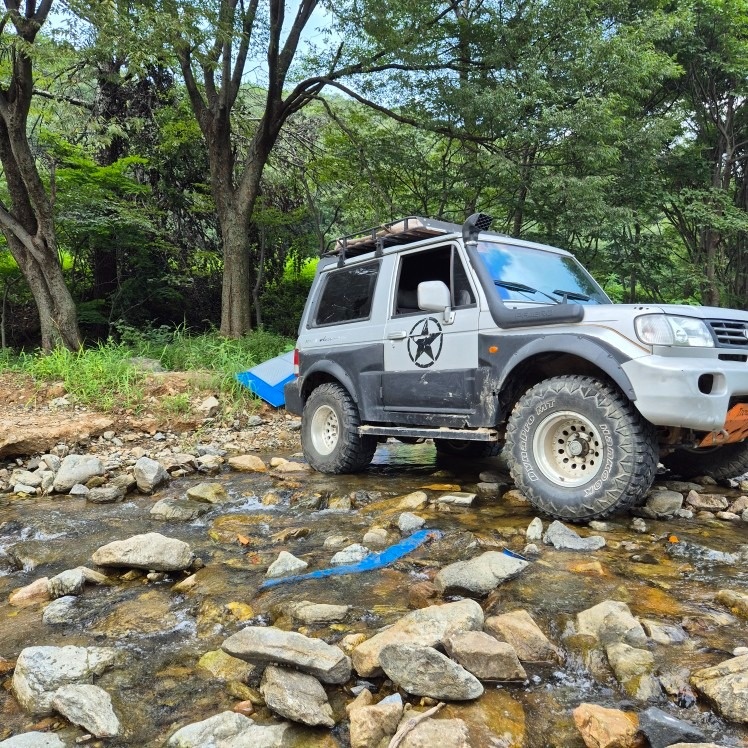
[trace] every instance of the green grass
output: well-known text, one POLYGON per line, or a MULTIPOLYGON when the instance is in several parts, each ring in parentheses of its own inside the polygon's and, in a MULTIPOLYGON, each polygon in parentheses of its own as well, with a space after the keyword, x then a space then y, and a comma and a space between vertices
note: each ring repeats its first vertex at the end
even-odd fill
MULTIPOLYGON (((142 404, 145 374, 130 364, 129 359, 138 355, 159 360, 165 369, 175 371, 205 371, 210 373, 208 384, 239 405, 254 397, 236 382, 234 375, 290 349, 293 345, 292 341, 264 331, 256 331, 238 340, 224 338, 216 332, 194 335, 183 328, 162 328, 139 330, 124 327, 121 331, 122 342, 110 341, 75 352, 60 348, 46 354, 37 352, 14 355, 7 351, 0 351, 0 370, 12 370, 26 373, 38 381, 62 381, 67 391, 80 402, 104 410, 111 410, 117 407, 138 408, 142 404)), ((161 406, 174 415, 188 412, 190 398, 184 394, 163 397, 161 406)))

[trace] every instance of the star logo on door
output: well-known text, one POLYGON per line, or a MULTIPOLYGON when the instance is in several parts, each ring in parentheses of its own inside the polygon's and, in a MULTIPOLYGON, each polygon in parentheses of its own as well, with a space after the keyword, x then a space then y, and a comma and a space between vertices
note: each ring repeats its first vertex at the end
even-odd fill
POLYGON ((410 358, 418 368, 429 368, 437 361, 441 353, 443 344, 443 334, 441 325, 435 317, 428 317, 417 322, 410 331, 407 345, 410 358))

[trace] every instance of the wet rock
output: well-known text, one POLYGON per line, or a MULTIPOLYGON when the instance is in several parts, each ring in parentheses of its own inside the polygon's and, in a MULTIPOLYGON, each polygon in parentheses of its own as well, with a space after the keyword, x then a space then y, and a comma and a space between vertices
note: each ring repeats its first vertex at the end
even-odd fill
POLYGON ((741 522, 741 517, 738 515, 728 511, 720 511, 715 514, 716 518, 724 521, 737 522, 741 522))
POLYGON ((716 550, 711 548, 687 541, 680 540, 679 542, 668 544, 666 551, 670 556, 677 558, 685 558, 697 564, 717 564, 734 565, 740 561, 740 555, 716 550))
POLYGON ((385 528, 371 528, 364 536, 362 540, 363 546, 376 546, 380 547, 388 545, 389 540, 389 536, 385 528))
POLYGON ((676 718, 656 707, 651 707, 639 715, 640 730, 649 740, 650 748, 666 748, 674 743, 685 742, 703 742, 706 738, 703 732, 687 722, 676 718))
POLYGON ((320 624, 338 622, 344 620, 350 610, 350 606, 344 605, 322 604, 313 603, 308 601, 303 601, 290 606, 289 611, 294 618, 307 625, 320 624))
POLYGON ((437 590, 443 594, 450 594, 456 592, 469 592, 479 595, 486 595, 502 583, 517 576, 529 565, 527 561, 515 558, 500 552, 489 551, 471 560, 457 562, 446 567, 439 571, 434 580, 437 590))
POLYGON ((122 486, 112 485, 110 486, 96 487, 89 490, 86 496, 86 500, 91 503, 101 504, 116 503, 123 500, 126 494, 126 489, 122 486))
POLYGON ((221 483, 211 482, 202 482, 189 488, 186 493, 188 499, 195 501, 211 504, 223 503, 228 497, 224 487, 221 483))
POLYGON ((431 647, 412 644, 390 644, 382 648, 379 659, 380 665, 388 677, 408 693, 443 700, 467 700, 478 698, 483 692, 483 687, 478 679, 458 664, 431 647))
POLYGON ((510 644, 521 662, 560 662, 563 658, 562 652, 550 641, 538 626, 528 612, 524 610, 517 610, 504 614, 485 618, 485 630, 500 641, 510 644))
POLYGON ((542 540, 543 528, 543 522, 539 517, 535 517, 529 524, 525 534, 526 540, 530 543, 536 542, 542 540))
POLYGON ((685 631, 679 626, 660 622, 649 619, 640 619, 641 624, 650 639, 656 643, 666 645, 684 643, 687 638, 685 631))
POLYGON ((713 494, 703 494, 693 490, 688 493, 686 499, 686 503, 696 511, 718 511, 727 509, 729 502, 724 496, 713 494))
POLYGON ((285 460, 273 469, 278 473, 284 474, 293 473, 310 472, 311 468, 308 464, 295 461, 285 460))
POLYGON ((437 500, 437 504, 452 506, 457 506, 468 507, 472 506, 476 497, 476 493, 462 492, 455 492, 441 496, 437 500))
POLYGON ((371 692, 368 688, 362 686, 359 690, 357 686, 354 686, 358 691, 353 701, 348 703, 345 707, 346 713, 350 716, 355 711, 363 707, 373 705, 373 696, 371 692))
POLYGON ((676 512, 682 508, 683 504, 683 495, 678 492, 665 489, 653 490, 649 492, 646 503, 646 507, 654 518, 668 518, 674 516, 676 512))
POLYGON ((327 549, 331 549, 338 548, 350 542, 350 537, 345 535, 331 535, 324 539, 323 547, 327 549))
POLYGON ((110 487, 117 487, 123 489, 126 494, 135 488, 137 484, 133 475, 129 473, 122 473, 113 477, 110 483, 110 487))
POLYGON ((202 655, 197 664, 198 668, 209 672, 211 676, 221 681, 232 681, 247 682, 255 669, 254 666, 240 659, 227 654, 221 650, 212 650, 202 655))
POLYGON ((473 600, 465 599, 456 602, 432 606, 411 612, 386 629, 376 634, 356 647, 352 653, 353 665, 360 676, 367 677, 379 674, 381 670, 379 659, 380 652, 385 646, 395 643, 408 643, 432 646, 442 644, 447 637, 456 632, 482 629, 484 619, 483 612, 479 604, 473 600))
POLYGON ((729 506, 729 512, 736 514, 741 514, 747 510, 748 510, 748 496, 741 496, 729 506))
POLYGON ((120 723, 113 709, 109 694, 98 686, 82 684, 74 684, 60 687, 55 693, 52 702, 53 708, 71 722, 80 726, 96 737, 116 737, 120 732, 120 723))
POLYGON ((54 599, 70 595, 79 595, 83 590, 86 578, 81 568, 78 568, 65 571, 49 579, 47 587, 50 598, 54 599))
POLYGON ((157 461, 144 456, 138 459, 134 466, 134 474, 137 486, 140 491, 144 493, 151 493, 156 488, 169 480, 169 474, 161 464, 157 461))
POLYGON ((425 508, 428 504, 428 495, 423 491, 415 491, 397 500, 396 509, 403 511, 416 511, 425 508))
POLYGON ((198 457, 197 462, 198 470, 205 473, 213 473, 218 472, 221 466, 225 462, 222 456, 211 454, 206 454, 198 457))
POLYGON ((410 512, 404 512, 398 517, 397 524, 400 531, 403 535, 409 535, 424 526, 426 521, 421 517, 410 512))
POLYGON ((103 464, 97 456, 72 454, 65 457, 62 461, 59 469, 56 474, 53 486, 56 492, 61 493, 68 491, 76 484, 83 484, 94 476, 104 475, 105 471, 103 464))
POLYGON ((647 642, 647 636, 641 624, 632 615, 627 605, 618 601, 607 600, 577 614, 576 621, 576 630, 578 634, 588 635, 604 645, 609 643, 622 642, 632 646, 645 646, 647 642))
POLYGON ((36 494, 37 490, 36 488, 31 486, 20 483, 18 483, 13 486, 13 493, 17 494, 22 495, 22 494, 30 496, 36 494))
POLYGON ((629 696, 644 701, 657 697, 661 693, 658 680, 652 675, 655 665, 653 656, 649 651, 636 648, 622 642, 617 642, 606 646, 606 655, 617 679, 629 696))
POLYGON ((32 731, 15 736, 6 740, 0 741, 0 748, 66 748, 66 744, 55 734, 46 732, 32 731))
POLYGON ((331 707, 324 689, 317 679, 308 674, 285 668, 269 665, 265 669, 261 683, 260 690, 268 707, 278 714, 293 721, 315 726, 333 727, 335 723, 331 707))
POLYGON ((419 609, 428 607, 437 603, 440 595, 434 584, 427 581, 422 581, 408 586, 408 607, 412 609, 419 609))
POLYGON ((647 533, 649 528, 643 518, 637 517, 631 521, 630 525, 630 529, 635 532, 642 534, 647 533))
POLYGON ((92 556, 94 563, 100 566, 107 566, 162 571, 174 571, 188 569, 195 558, 188 544, 180 540, 166 537, 158 533, 137 535, 125 540, 112 542, 97 549, 92 556))
POLYGON ((581 537, 578 533, 557 520, 554 520, 548 528, 543 537, 543 542, 548 545, 553 545, 555 549, 564 550, 568 550, 591 551, 599 549, 605 546, 606 542, 604 538, 600 536, 590 536, 585 538, 581 537))
POLYGON ((529 504, 529 500, 517 489, 511 489, 504 492, 501 497, 501 501, 512 506, 525 506, 529 504))
POLYGON ((299 571, 308 567, 308 563, 296 557, 292 554, 286 551, 281 551, 275 561, 267 568, 266 577, 270 578, 279 577, 291 573, 299 571))
POLYGON ((398 748, 433 748, 437 746, 441 748, 471 748, 472 745, 467 725, 463 719, 427 719, 417 724, 412 731, 408 732, 400 744, 398 748))
POLYGON ((94 675, 99 675, 116 662, 118 656, 117 652, 111 648, 66 646, 62 647, 44 646, 36 646, 24 649, 18 658, 12 681, 13 690, 21 706, 29 713, 42 715, 51 713, 54 694, 58 688, 66 685, 91 683, 94 675))
POLYGON ((74 484, 68 492, 70 496, 81 497, 85 497, 89 494, 90 490, 88 487, 80 483, 74 484))
POLYGON ((229 458, 228 463, 232 469, 242 472, 267 472, 267 467, 260 457, 250 454, 246 454, 229 458))
POLYGON ((158 501, 150 510, 150 516, 159 520, 191 521, 207 513, 210 509, 210 505, 202 502, 171 498, 165 498, 158 501))
POLYGON ((495 680, 499 681, 522 680, 526 679, 526 673, 520 662, 514 649, 510 644, 498 641, 493 637, 483 632, 472 631, 456 633, 446 639, 444 644, 447 654, 467 670, 481 680, 495 680))
POLYGON ((329 645, 320 639, 307 637, 299 633, 284 631, 274 627, 262 627, 250 626, 238 632, 223 642, 222 648, 226 653, 257 665, 273 663, 297 668, 314 676, 324 683, 345 683, 351 674, 351 660, 336 646, 329 645))
POLYGON ((77 601, 76 596, 65 596, 55 600, 45 607, 42 617, 43 623, 48 625, 67 624, 74 622, 78 617, 78 613, 76 609, 77 601))
POLYGON ((593 704, 583 703, 572 711, 575 724, 588 748, 643 748, 645 742, 637 735, 638 727, 638 719, 636 714, 608 708, 593 704))
POLYGON ((748 655, 743 655, 725 661, 718 665, 696 671, 691 675, 691 684, 711 702, 715 705, 720 714, 728 719, 738 722, 748 723, 748 655))
POLYGON ((395 733, 403 713, 403 701, 399 694, 394 694, 373 705, 363 705, 350 711, 350 730, 351 748, 378 748, 384 739, 389 740, 395 733))
POLYGON ((270 725, 258 725, 250 718, 231 711, 226 711, 205 720, 187 725, 176 731, 166 743, 166 748, 240 748, 244 746, 255 748, 277 748, 282 745, 291 728, 290 724, 270 725))
POLYGON ((744 618, 748 618, 748 593, 741 592, 725 589, 719 591, 715 597, 716 601, 728 607, 733 614, 744 618))
POLYGON ((28 607, 39 603, 48 601, 50 598, 48 588, 48 577, 43 577, 23 587, 17 589, 12 592, 9 597, 9 605, 16 607, 28 607))
POLYGON ((32 489, 41 487, 42 483, 42 475, 39 473, 21 469, 12 471, 9 481, 10 485, 22 484, 32 489))
POLYGON ((367 548, 359 544, 352 544, 333 555, 330 561, 331 565, 341 565, 354 564, 359 562, 368 556, 372 552, 367 548))

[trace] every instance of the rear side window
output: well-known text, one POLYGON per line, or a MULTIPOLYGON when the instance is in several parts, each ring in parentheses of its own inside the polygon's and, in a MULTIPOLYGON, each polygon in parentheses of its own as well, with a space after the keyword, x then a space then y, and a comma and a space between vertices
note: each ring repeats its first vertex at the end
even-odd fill
POLYGON ((379 263, 375 262, 333 271, 327 275, 315 317, 315 325, 325 325, 366 319, 370 316, 372 301, 379 269, 379 263))

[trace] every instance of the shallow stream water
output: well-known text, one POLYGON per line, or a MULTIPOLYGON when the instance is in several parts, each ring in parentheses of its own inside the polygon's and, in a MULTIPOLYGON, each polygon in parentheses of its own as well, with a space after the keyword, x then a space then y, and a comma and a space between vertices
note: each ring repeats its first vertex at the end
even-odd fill
MULTIPOLYGON (((381 444, 372 466, 361 475, 332 477, 318 474, 279 478, 266 474, 224 472, 209 479, 222 482, 233 499, 189 523, 153 520, 148 513, 156 499, 180 495, 205 476, 176 479, 153 497, 133 494, 120 504, 94 505, 69 497, 18 500, 0 497, 0 656, 12 661, 26 645, 114 646, 125 651, 125 664, 96 679, 110 693, 124 729, 124 737, 103 742, 112 746, 160 746, 176 728, 230 708, 247 693, 196 666, 200 656, 249 623, 293 627, 283 604, 304 600, 353 606, 348 620, 327 628, 294 628, 332 643, 353 632, 371 633, 411 611, 409 596, 417 583, 429 579, 438 567, 487 550, 507 549, 521 553, 525 545, 524 530, 536 514, 529 505, 480 494, 471 508, 438 511, 433 507, 417 512, 444 535, 387 568, 362 574, 291 583, 260 591, 267 567, 283 549, 308 562, 310 570, 327 567, 334 551, 322 546, 330 535, 344 535, 356 544, 372 526, 394 526, 398 515, 391 498, 424 488, 432 498, 448 492, 441 484, 474 491, 480 470, 499 470, 500 461, 437 463, 433 445, 381 444), (171 589, 186 574, 170 574, 163 581, 121 580, 115 570, 112 586, 88 586, 77 601, 74 624, 43 625, 41 607, 13 608, 7 602, 11 590, 78 565, 92 566, 91 555, 100 545, 147 531, 186 540, 205 565, 192 592, 180 594, 171 589), (355 510, 325 510, 329 502, 357 491, 355 510), (10 548, 25 563, 22 570, 1 561, 10 548), (280 496, 280 504, 267 506, 260 500, 271 489, 280 496), (283 539, 283 531, 303 529, 283 539)), ((672 555, 673 541, 734 554, 748 542, 748 525, 708 520, 647 521, 647 533, 632 532, 629 514, 612 518, 605 549, 589 553, 561 552, 545 546, 521 576, 502 585, 482 601, 487 615, 525 608, 553 642, 566 650, 567 660, 559 667, 527 665, 528 681, 517 685, 487 685, 485 694, 473 704, 450 704, 439 716, 465 718, 475 748, 576 748, 584 745, 573 723, 570 711, 584 701, 639 712, 648 706, 629 699, 611 676, 589 674, 581 653, 566 645, 563 636, 577 612, 608 599, 626 602, 635 616, 676 624, 688 631, 687 641, 678 645, 651 645, 659 673, 714 665, 728 658, 737 646, 748 646, 748 625, 714 602, 715 593, 722 588, 748 590, 747 564, 717 564, 706 554, 672 555)), ((713 740, 725 746, 748 746, 748 728, 722 720, 702 702, 682 708, 665 696, 657 705, 699 727, 713 740)), ((339 724, 333 731, 310 731, 309 745, 349 745, 343 705, 354 697, 346 687, 328 690, 339 724)), ((38 721, 22 712, 10 692, 8 677, 0 690, 0 739, 29 729, 38 721)), ((59 733, 71 746, 84 732, 68 725, 59 733)), ((370 679, 379 696, 393 688, 386 680, 370 679)), ((261 707, 252 718, 270 723, 272 715, 261 707)), ((738 496, 737 491, 716 487, 708 490, 738 496)))

